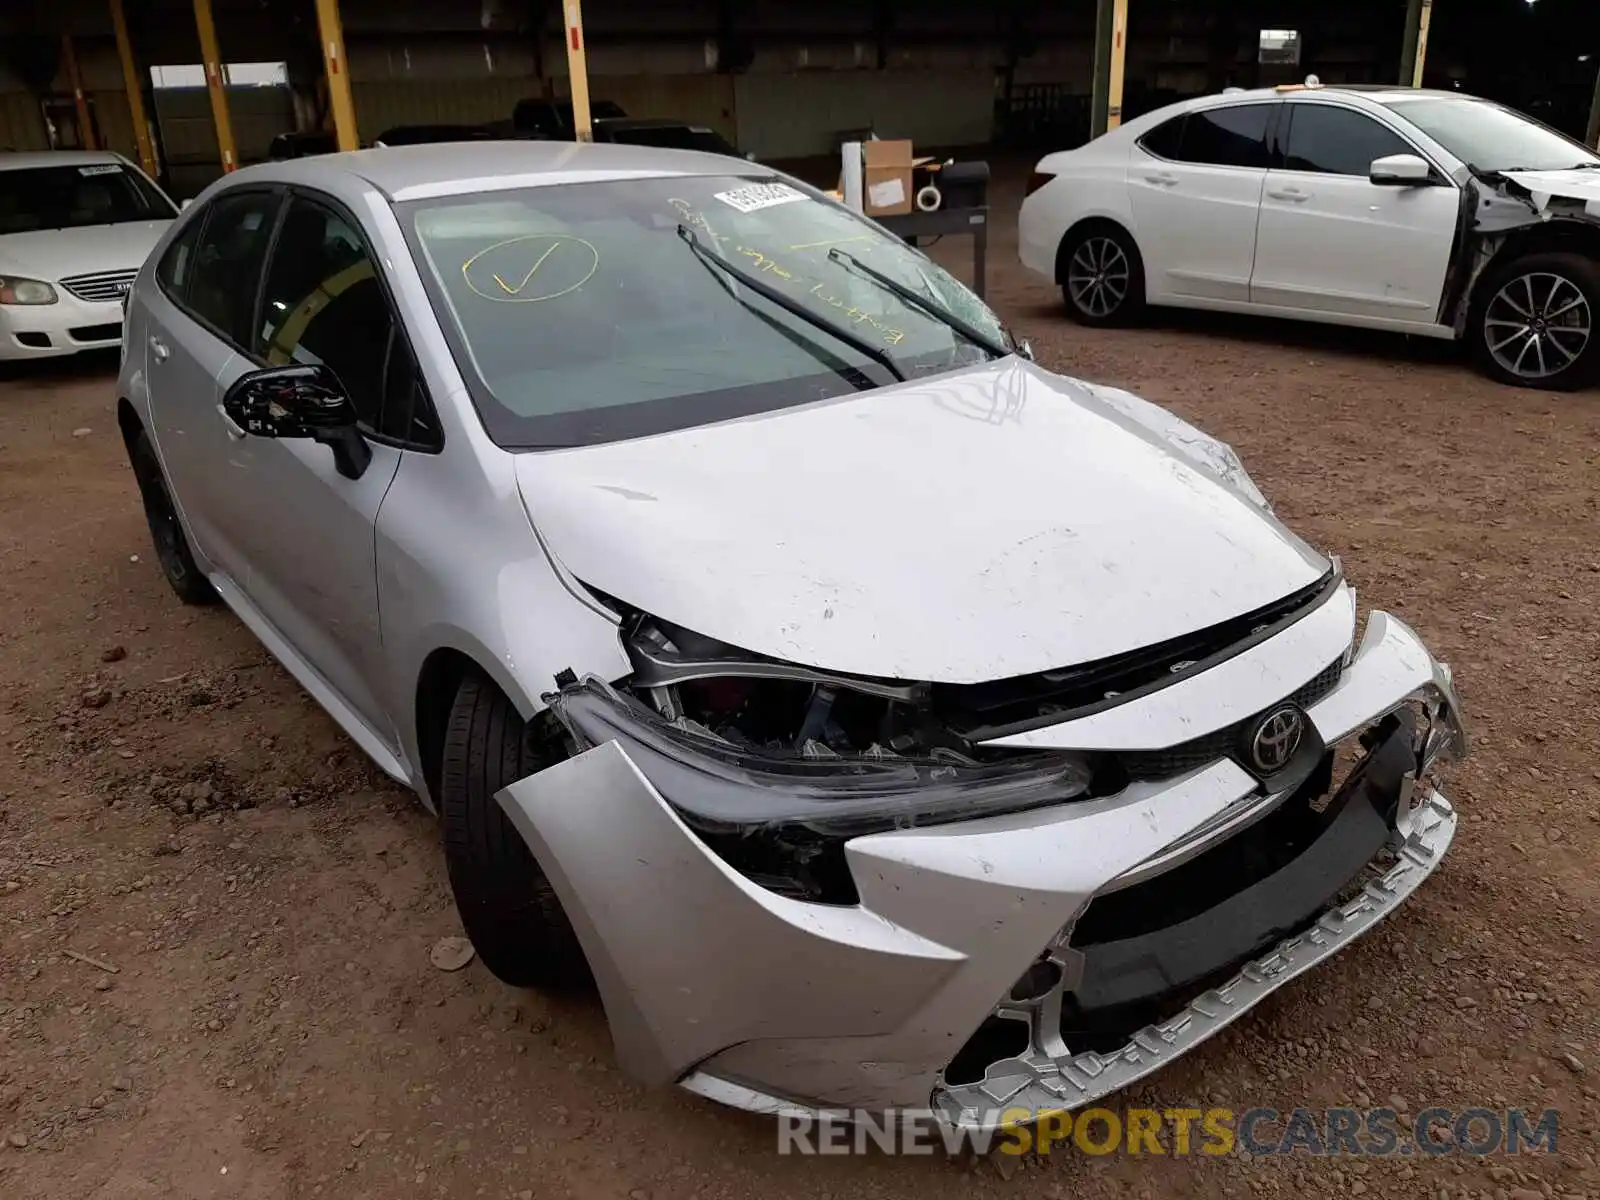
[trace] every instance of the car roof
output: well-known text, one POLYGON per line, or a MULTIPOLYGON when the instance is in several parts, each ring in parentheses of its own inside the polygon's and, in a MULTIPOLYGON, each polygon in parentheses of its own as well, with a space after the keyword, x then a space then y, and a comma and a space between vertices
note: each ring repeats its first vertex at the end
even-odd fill
POLYGON ((118 154, 108 151, 64 150, 0 153, 0 170, 23 169, 42 167, 115 163, 121 164, 126 161, 118 154))
POLYGON ((1416 98, 1441 98, 1464 102, 1484 103, 1481 98, 1458 91, 1438 89, 1422 89, 1396 84, 1320 84, 1315 85, 1293 84, 1227 91, 1209 94, 1196 100, 1197 105, 1208 106, 1212 103, 1224 101, 1233 102, 1256 100, 1309 99, 1325 94, 1351 94, 1375 103, 1390 104, 1416 98))
POLYGON ((714 154, 622 144, 532 140, 477 140, 380 148, 256 165, 234 172, 229 181, 280 181, 314 186, 334 174, 356 177, 395 201, 518 188, 630 178, 693 175, 749 174, 750 163, 714 154))

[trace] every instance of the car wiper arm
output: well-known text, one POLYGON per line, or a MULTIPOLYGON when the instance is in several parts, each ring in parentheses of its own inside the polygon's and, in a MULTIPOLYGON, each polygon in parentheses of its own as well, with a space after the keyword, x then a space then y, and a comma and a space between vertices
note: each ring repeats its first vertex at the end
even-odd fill
POLYGON ((829 320, 754 275, 737 266, 706 246, 692 230, 680 223, 676 228, 679 236, 702 262, 747 286, 752 291, 810 325, 831 335, 879 364, 899 382, 906 382, 906 376, 888 352, 872 345, 849 328, 829 320))
POLYGON ((1003 357, 1011 352, 1003 345, 998 343, 964 320, 891 277, 867 265, 845 251, 833 246, 827 254, 830 259, 857 271, 878 283, 901 299, 996 357, 1003 357))

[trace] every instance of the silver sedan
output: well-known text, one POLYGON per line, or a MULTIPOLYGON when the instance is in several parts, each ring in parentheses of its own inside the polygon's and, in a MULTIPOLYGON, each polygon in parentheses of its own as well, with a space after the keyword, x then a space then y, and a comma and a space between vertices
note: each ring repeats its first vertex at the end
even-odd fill
POLYGON ((1342 568, 1282 526, 1229 447, 1138 397, 1044 371, 976 296, 920 253, 800 182, 738 159, 616 146, 519 142, 377 150, 251 167, 212 185, 164 237, 138 276, 127 310, 118 412, 163 572, 184 602, 224 601, 380 766, 437 812, 460 918, 487 967, 510 985, 596 984, 625 1069, 765 1112, 847 1106, 919 1110, 959 1128, 1088 1103, 1178 1056, 1395 909, 1441 861, 1457 821, 1433 774, 1466 746, 1450 674, 1399 619, 1374 611, 1362 630, 1342 568))

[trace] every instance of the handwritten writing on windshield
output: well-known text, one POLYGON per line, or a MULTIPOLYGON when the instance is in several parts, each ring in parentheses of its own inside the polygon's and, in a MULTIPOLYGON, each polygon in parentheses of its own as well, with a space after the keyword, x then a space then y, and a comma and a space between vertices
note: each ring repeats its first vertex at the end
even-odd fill
MULTIPOLYGON (((807 276, 784 264, 767 251, 738 243, 733 248, 734 254, 745 261, 743 265, 754 273, 775 278, 804 291, 814 300, 832 309, 855 325, 868 327, 889 345, 898 346, 905 340, 906 332, 840 296, 829 283, 807 276)), ((667 201, 683 224, 722 243, 729 239, 714 230, 703 214, 685 200, 674 198, 667 201)), ((842 238, 813 243, 792 249, 824 248, 856 238, 842 238)))
POLYGON ((478 296, 494 302, 531 303, 554 299, 575 292, 590 280, 598 269, 599 253, 588 240, 566 234, 539 233, 505 239, 482 249, 463 262, 461 269, 466 284, 478 296))

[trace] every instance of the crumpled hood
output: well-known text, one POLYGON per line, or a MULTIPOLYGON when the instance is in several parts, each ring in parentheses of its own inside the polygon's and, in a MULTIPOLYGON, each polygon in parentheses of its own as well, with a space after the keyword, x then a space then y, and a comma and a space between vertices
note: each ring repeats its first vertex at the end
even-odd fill
POLYGON ((1590 216, 1600 219, 1600 170, 1519 171, 1503 172, 1502 176, 1528 189, 1540 210, 1544 210, 1553 196, 1577 201, 1585 205, 1590 216))
POLYGON ((64 277, 107 271, 139 269, 172 221, 167 219, 0 235, 0 276, 9 273, 53 283, 64 277))
POLYGON ((1135 397, 1060 377, 1015 357, 977 368, 793 409, 626 442, 517 456, 517 476, 529 512, 550 549, 577 578, 633 606, 731 645, 819 668, 880 677, 966 684, 1072 665, 1187 633, 1268 604, 1316 580, 1329 564, 1244 495, 1154 432, 1135 397))

